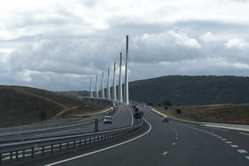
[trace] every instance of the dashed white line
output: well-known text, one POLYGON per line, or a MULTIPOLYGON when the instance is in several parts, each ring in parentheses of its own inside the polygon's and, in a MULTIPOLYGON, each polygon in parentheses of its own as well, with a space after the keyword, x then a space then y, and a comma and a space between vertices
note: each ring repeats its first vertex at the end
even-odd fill
POLYGON ((229 144, 233 143, 231 141, 226 141, 225 143, 229 144))
POLYGON ((174 142, 173 141, 172 146, 175 146, 176 143, 174 142))
POLYGON ((249 156, 244 157, 249 160, 249 156))
POLYGON ((248 153, 246 150, 242 149, 241 149, 236 150, 240 153, 248 153))
POLYGON ((229 145, 234 148, 238 148, 240 146, 236 145, 229 145))
POLYGON ((220 140, 225 141, 227 140, 224 138, 220 140))
POLYGON ((161 154, 164 156, 168 154, 169 153, 166 151, 161 154))

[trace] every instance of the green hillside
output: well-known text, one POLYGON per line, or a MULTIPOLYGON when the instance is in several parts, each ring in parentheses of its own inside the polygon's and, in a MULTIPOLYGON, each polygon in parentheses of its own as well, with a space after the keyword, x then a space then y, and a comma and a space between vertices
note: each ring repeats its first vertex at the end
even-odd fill
POLYGON ((71 107, 73 112, 87 112, 87 113, 102 109, 106 106, 102 104, 100 105, 77 99, 76 97, 69 97, 56 92, 49 91, 35 88, 14 86, 0 86, 0 127, 4 127, 20 125, 27 124, 44 120, 54 117, 57 114, 62 111, 70 111, 71 107))
POLYGON ((249 102, 249 77, 222 76, 165 76, 161 77, 144 80, 135 81, 130 83, 130 98, 135 101, 145 102, 150 103, 158 104, 168 100, 174 104, 179 105, 209 104, 228 103, 245 103, 249 102))

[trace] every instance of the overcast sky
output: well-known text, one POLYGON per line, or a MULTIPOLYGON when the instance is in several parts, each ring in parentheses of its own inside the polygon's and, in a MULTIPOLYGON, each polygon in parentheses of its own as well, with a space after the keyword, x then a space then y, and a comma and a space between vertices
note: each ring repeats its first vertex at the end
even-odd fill
POLYGON ((53 90, 71 90, 88 89, 90 77, 94 78, 96 73, 100 73, 110 67, 114 61, 118 61, 120 51, 124 52, 126 34, 130 34, 130 55, 129 74, 130 80, 142 79, 166 75, 232 75, 249 76, 249 0, 243 0, 116 0, 0 0, 1 4, 0 9, 0 84, 22 85, 31 86, 53 90))

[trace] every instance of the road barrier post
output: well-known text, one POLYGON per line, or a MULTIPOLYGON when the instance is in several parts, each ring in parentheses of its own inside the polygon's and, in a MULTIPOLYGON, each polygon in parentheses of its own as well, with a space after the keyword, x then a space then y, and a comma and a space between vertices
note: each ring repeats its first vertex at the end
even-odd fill
POLYGON ((25 158, 25 150, 23 148, 22 153, 22 158, 25 158))
POLYGON ((14 159, 13 158, 13 152, 11 150, 10 155, 10 160, 14 159))
POLYGON ((44 146, 42 146, 42 155, 44 155, 44 146))
POLYGON ((95 119, 95 132, 99 131, 98 130, 98 119, 95 119))
POLYGON ((53 153, 53 145, 52 143, 50 147, 51 149, 51 153, 53 153))
MULTIPOLYGON (((13 145, 9 145, 5 147, 10 149, 10 150, 3 153, 1 150, 0 155, 0 166, 2 162, 4 164, 6 160, 22 160, 26 158, 34 158, 40 155, 36 155, 41 153, 41 155, 56 153, 57 150, 62 151, 67 149, 76 148, 82 144, 85 146, 89 145, 90 146, 97 144, 101 142, 108 142, 111 140, 115 140, 118 138, 120 138, 127 133, 135 131, 133 127, 125 127, 125 128, 118 130, 108 131, 97 133, 87 134, 72 136, 68 136, 60 138, 47 138, 41 141, 42 140, 32 140, 32 143, 28 142, 22 143, 16 143, 19 145, 17 149, 13 149, 13 145), (52 142, 47 142, 50 141, 52 142), (64 147, 65 144, 65 149, 64 147)), ((99 131, 98 126, 99 120, 95 118, 95 131, 99 131)))
POLYGON ((34 147, 32 147, 32 153, 31 151, 32 155, 31 153, 31 158, 34 158, 34 147))
POLYGON ((18 160, 18 150, 16 150, 16 160, 18 160))

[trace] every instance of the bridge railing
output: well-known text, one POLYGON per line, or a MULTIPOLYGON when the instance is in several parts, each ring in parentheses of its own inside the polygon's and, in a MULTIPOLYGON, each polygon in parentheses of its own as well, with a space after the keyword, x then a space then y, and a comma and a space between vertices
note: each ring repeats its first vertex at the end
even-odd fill
POLYGON ((2 163, 22 160, 27 159, 31 159, 37 157, 64 151, 67 150, 79 148, 83 149, 85 148, 104 143, 127 137, 130 134, 140 130, 145 124, 143 120, 142 122, 133 126, 116 129, 108 131, 105 131, 87 134, 82 134, 70 136, 66 136, 46 138, 37 140, 31 140, 27 141, 4 144, 0 145, 0 164, 2 163))

